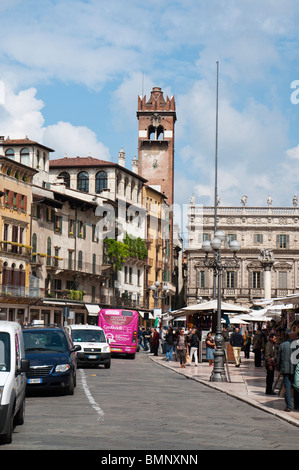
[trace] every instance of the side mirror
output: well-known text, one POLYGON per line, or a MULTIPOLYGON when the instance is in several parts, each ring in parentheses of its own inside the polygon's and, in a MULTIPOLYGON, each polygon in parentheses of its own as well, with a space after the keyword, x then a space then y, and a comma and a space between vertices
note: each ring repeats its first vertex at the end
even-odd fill
POLYGON ((26 359, 21 359, 21 367, 18 369, 18 373, 27 372, 29 372, 30 368, 30 361, 26 359))
POLYGON ((80 345, 77 345, 72 348, 74 349, 71 349, 71 352, 76 352, 81 350, 82 349, 80 345))

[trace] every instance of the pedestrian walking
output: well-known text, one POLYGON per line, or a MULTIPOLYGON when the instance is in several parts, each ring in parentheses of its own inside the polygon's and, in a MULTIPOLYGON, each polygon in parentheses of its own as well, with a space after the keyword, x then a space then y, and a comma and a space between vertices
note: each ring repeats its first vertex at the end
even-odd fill
POLYGON ((160 335, 158 329, 156 328, 155 327, 152 339, 152 351, 154 355, 154 356, 158 356, 158 352, 160 339, 160 335))
POLYGON ((174 333, 172 327, 169 327, 167 332, 165 336, 166 348, 166 361, 170 361, 171 362, 174 345, 174 333))
POLYGON ((235 367, 239 367, 240 365, 241 359, 240 355, 242 347, 244 343, 243 337, 240 333, 239 331, 240 331, 238 327, 236 327, 234 332, 230 337, 230 344, 233 348, 234 357, 235 359, 235 367))
POLYGON ((190 335, 188 344, 190 349, 190 365, 192 364, 193 356, 194 356, 195 363, 194 366, 197 367, 198 367, 198 349, 199 341, 198 336, 196 333, 196 328, 193 328, 191 331, 191 335, 190 335))
POLYGON ((148 327, 147 329, 143 328, 143 337, 144 351, 149 351, 149 346, 148 342, 150 338, 150 333, 148 327))
POLYGON ((255 358, 255 367, 261 367, 262 352, 264 349, 265 345, 264 338, 260 329, 258 329, 255 334, 253 338, 253 350, 255 358))
POLYGON ((244 357, 247 359, 251 358, 250 357, 250 349, 252 341, 252 338, 251 333, 246 330, 245 334, 243 336, 244 344, 243 348, 244 352, 244 357))
MULTIPOLYGON (((296 354, 293 354, 299 346, 298 334, 294 331, 290 331, 289 338, 285 342, 281 343, 278 349, 276 360, 277 368, 283 376, 283 382, 285 389, 285 401, 286 407, 284 411, 288 412, 292 411, 292 386, 294 379, 294 374, 296 366, 296 361, 298 360, 296 354)), ((297 410, 299 410, 299 391, 294 388, 293 387, 294 407, 297 410)))
POLYGON ((185 368, 186 367, 186 363, 187 343, 187 338, 184 333, 184 329, 181 329, 177 338, 177 344, 176 348, 178 357, 180 361, 180 366, 181 368, 185 368))
POLYGON ((269 340, 265 346, 265 356, 266 378, 266 395, 275 395, 275 392, 273 390, 273 385, 275 369, 276 364, 277 348, 277 338, 276 334, 272 333, 269 336, 269 340))
POLYGON ((216 347, 214 339, 213 340, 212 335, 210 331, 207 335, 206 340, 206 357, 209 362, 209 366, 211 366, 213 365, 214 357, 214 351, 216 347))
POLYGON ((144 350, 143 336, 143 332, 141 327, 139 325, 138 330, 138 340, 137 351, 138 353, 140 349, 140 345, 144 350))

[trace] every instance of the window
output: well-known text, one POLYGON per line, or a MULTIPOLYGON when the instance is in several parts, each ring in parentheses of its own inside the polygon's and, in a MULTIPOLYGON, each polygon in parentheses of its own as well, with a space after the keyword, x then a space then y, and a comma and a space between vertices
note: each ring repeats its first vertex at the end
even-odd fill
POLYGON ((252 273, 252 287, 258 289, 262 287, 262 273, 261 271, 257 271, 252 273))
POLYGON ((105 189, 107 189, 108 185, 107 173, 105 171, 101 171, 96 174, 96 185, 95 189, 96 193, 100 193, 105 189))
POLYGON ((282 289, 287 289, 288 285, 287 284, 287 272, 280 271, 279 273, 278 271, 278 280, 279 288, 282 289))
POLYGON ((36 233, 33 233, 32 238, 32 262, 35 263, 36 263, 37 247, 37 237, 36 233))
POLYGON ((46 262, 47 266, 51 266, 51 239, 49 236, 47 239, 47 260, 46 262))
POLYGON ((289 247, 289 235, 283 234, 279 234, 281 235, 277 235, 277 248, 284 249, 288 249, 289 247))
POLYGON ((211 234, 207 233, 202 233, 202 239, 203 243, 205 241, 210 241, 211 239, 211 234))
POLYGON ((55 215, 54 218, 54 229, 55 233, 60 234, 62 233, 62 216, 55 215))
POLYGON ((81 250, 80 250, 78 254, 78 269, 82 269, 83 267, 83 254, 81 250))
POLYGON ((196 271, 196 287, 199 288, 204 288, 205 286, 205 271, 196 271))
POLYGON ((262 244, 263 242, 263 234, 257 233, 255 234, 254 235, 254 243, 257 244, 262 244))
POLYGON ((89 192, 89 176, 87 172, 83 171, 77 175, 77 190, 85 192, 89 192))
POLYGON ((73 269, 73 251, 69 250, 68 253, 68 269, 71 270, 73 269))
POLYGON ((56 247, 54 249, 54 266, 57 267, 59 266, 59 249, 60 248, 56 247))
POLYGON ((127 282, 128 274, 128 270, 127 266, 125 266, 124 271, 124 282, 127 283, 128 281, 127 282))
POLYGON ((133 280, 132 282, 132 267, 129 267, 129 284, 132 284, 133 280))
POLYGON ((21 160, 20 161, 21 163, 25 165, 29 165, 30 163, 29 153, 29 149, 27 148, 23 148, 20 153, 21 160))
POLYGON ((227 271, 226 274, 226 288, 235 288, 236 286, 236 281, 237 277, 236 276, 236 272, 234 271, 227 271))
POLYGON ((93 254, 92 261, 92 273, 95 274, 96 274, 96 254, 93 254))
POLYGON ((71 236, 75 236, 75 220, 71 219, 69 219, 68 230, 68 235, 71 236))
POLYGON ((8 158, 14 159, 15 156, 14 151, 12 148, 10 148, 6 150, 5 155, 8 158))
POLYGON ((65 186, 67 187, 65 188, 70 188, 70 174, 67 172, 63 172, 58 175, 59 178, 63 178, 65 186))

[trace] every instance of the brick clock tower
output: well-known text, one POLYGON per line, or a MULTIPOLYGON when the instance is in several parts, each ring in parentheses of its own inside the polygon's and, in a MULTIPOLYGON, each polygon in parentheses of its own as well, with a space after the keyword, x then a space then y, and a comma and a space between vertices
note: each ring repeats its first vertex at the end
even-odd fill
MULTIPOLYGON (((148 180, 148 184, 165 195, 167 204, 171 207, 174 201, 174 131, 176 118, 175 101, 174 97, 164 99, 163 93, 160 87, 154 87, 151 92, 150 98, 146 102, 146 96, 142 97, 138 96, 138 104, 137 117, 139 122, 138 131, 138 174, 148 180)), ((170 224, 170 238, 169 243, 166 249, 170 262, 168 268, 164 273, 164 281, 172 281, 173 245, 173 225, 171 217, 170 224)))

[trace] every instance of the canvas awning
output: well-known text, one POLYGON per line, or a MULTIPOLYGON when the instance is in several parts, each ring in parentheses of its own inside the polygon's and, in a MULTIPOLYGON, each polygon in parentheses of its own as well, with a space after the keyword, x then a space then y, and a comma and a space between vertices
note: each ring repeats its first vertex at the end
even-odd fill
MULTIPOLYGON (((213 301, 204 302, 187 306, 171 313, 174 317, 184 315, 190 315, 198 313, 204 313, 210 311, 217 310, 218 303, 217 300, 211 300, 213 301)), ((233 312, 237 313, 238 312, 248 313, 251 311, 249 308, 236 304, 221 302, 221 312, 233 312)))
POLYGON ((97 316, 99 314, 100 310, 100 309, 99 305, 89 304, 85 304, 85 306, 88 312, 88 315, 93 316, 97 316))

